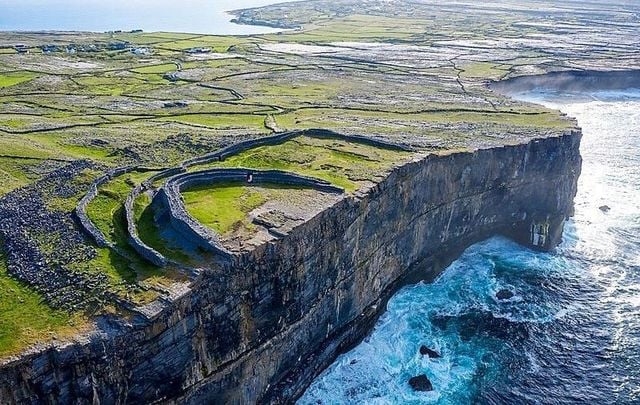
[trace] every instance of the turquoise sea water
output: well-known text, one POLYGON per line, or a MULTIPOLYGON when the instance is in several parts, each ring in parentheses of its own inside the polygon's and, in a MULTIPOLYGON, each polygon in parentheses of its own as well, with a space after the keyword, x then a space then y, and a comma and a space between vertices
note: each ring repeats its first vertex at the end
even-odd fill
POLYGON ((341 357, 315 381, 300 400, 299 404, 336 404, 355 403, 378 404, 550 403, 555 404, 578 403, 640 403, 640 91, 575 95, 525 94, 519 97, 554 106, 577 118, 583 129, 582 153, 584 161, 576 204, 576 216, 567 224, 562 245, 551 255, 534 252, 505 239, 495 238, 472 246, 432 284, 422 283, 404 288, 393 297, 371 335, 355 348, 341 357), (409 377, 425 373, 431 381, 435 390, 427 393, 414 392, 407 383, 409 377), (423 344, 439 352, 442 358, 429 359, 418 354, 423 344), (516 294, 510 300, 495 299, 496 292, 505 288, 516 294), (604 205, 611 207, 607 213, 599 208, 604 205))
POLYGON ((0 0, 0 31, 17 31, 64 30, 100 32, 114 30, 123 30, 142 29, 146 31, 161 31, 212 34, 254 34, 274 32, 279 30, 266 27, 239 25, 230 22, 231 17, 226 11, 245 8, 264 6, 269 4, 286 2, 290 0, 164 0, 0 0))

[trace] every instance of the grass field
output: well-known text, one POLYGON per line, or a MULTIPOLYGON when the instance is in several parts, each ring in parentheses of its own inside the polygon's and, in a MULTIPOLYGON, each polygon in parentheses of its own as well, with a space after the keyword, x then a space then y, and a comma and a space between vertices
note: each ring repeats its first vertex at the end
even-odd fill
POLYGON ((0 73, 0 89, 3 88, 17 85, 18 84, 30 81, 36 77, 36 75, 28 72, 20 72, 16 73, 6 73, 4 74, 0 73))
POLYGON ((211 187, 206 186, 193 189, 183 192, 184 201, 188 211, 195 219, 219 233, 224 234, 233 229, 251 226, 247 214, 252 210, 267 201, 268 197, 252 187, 240 186, 236 184, 218 184, 211 187))
POLYGON ((315 177, 328 181, 350 192, 357 189, 359 182, 367 180, 374 180, 395 165, 407 159, 411 153, 394 151, 361 144, 332 140, 324 140, 301 137, 279 145, 258 147, 231 157, 216 165, 223 167, 243 167, 261 169, 278 169, 315 177))
POLYGON ((59 310, 54 310, 43 301, 41 296, 25 285, 11 277, 7 272, 5 258, 0 252, 0 358, 5 358, 10 355, 17 354, 26 347, 42 342, 49 341, 53 338, 60 340, 72 337, 80 331, 90 329, 91 323, 80 313, 72 314, 59 310))
MULTIPOLYGON (((75 226, 70 212, 94 179, 113 167, 136 165, 161 169, 245 139, 286 130, 323 128, 346 134, 369 135, 407 144, 425 153, 444 153, 521 142, 544 133, 557 134, 575 124, 555 111, 520 103, 491 93, 483 84, 521 68, 533 72, 539 65, 552 66, 551 50, 532 46, 521 52, 508 45, 496 50, 482 42, 499 31, 509 40, 522 40, 522 35, 537 38, 547 33, 513 26, 528 16, 495 18, 490 14, 476 16, 482 22, 473 28, 458 14, 434 17, 435 6, 420 9, 417 3, 406 10, 392 2, 395 12, 383 16, 372 1, 355 8, 346 3, 333 10, 321 1, 311 8, 296 3, 287 9, 287 16, 267 10, 257 11, 256 18, 297 20, 305 29, 265 35, 221 36, 163 32, 69 33, 0 33, 4 40, 0 60, 0 198, 22 186, 28 186, 75 160, 90 160, 93 168, 70 180, 60 195, 42 193, 46 209, 60 217, 58 225, 75 226), (96 45, 96 52, 38 52, 42 44, 96 45), (148 54, 109 50, 104 46, 113 41, 129 41, 134 48, 148 47, 148 54), (31 52, 19 55, 9 44, 25 43, 31 52), (195 55, 184 51, 196 47, 212 48, 210 53, 195 55)), ((341 141, 301 137, 279 145, 254 148, 209 166, 284 170, 323 179, 351 193, 366 184, 380 180, 393 167, 411 159, 415 154, 341 141)), ((177 268, 155 268, 136 254, 127 241, 123 203, 131 189, 153 173, 129 173, 104 185, 87 210, 90 218, 123 255, 96 247, 97 257, 68 267, 85 275, 107 275, 109 292, 136 304, 147 303, 163 294, 162 289, 186 278, 177 268)), ((50 341, 53 335, 63 338, 87 327, 86 317, 50 309, 34 290, 9 276, 4 260, 0 260, 0 356, 15 353, 37 341, 50 341)), ((187 210, 203 224, 224 235, 239 229, 252 229, 248 213, 266 202, 295 194, 275 188, 223 184, 184 191, 187 210)), ((190 265, 197 255, 175 247, 155 222, 147 194, 135 202, 135 216, 140 239, 172 260, 190 265)), ((51 263, 56 263, 55 245, 38 230, 28 229, 25 238, 41 238, 51 263)))
POLYGON ((169 243, 162 237, 161 232, 154 220, 154 211, 151 209, 149 197, 143 194, 136 202, 135 207, 135 213, 138 235, 143 242, 157 251, 166 257, 184 264, 190 264, 193 260, 188 254, 177 248, 171 247, 169 243))
POLYGON ((208 127, 221 129, 240 128, 251 128, 264 129, 264 122, 265 116, 263 115, 247 114, 199 114, 195 115, 180 115, 168 118, 163 118, 163 120, 208 127))

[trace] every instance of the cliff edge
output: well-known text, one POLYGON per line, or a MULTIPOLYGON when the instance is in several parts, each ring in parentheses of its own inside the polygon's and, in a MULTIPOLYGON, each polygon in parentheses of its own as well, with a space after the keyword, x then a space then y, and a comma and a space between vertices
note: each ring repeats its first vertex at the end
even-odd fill
POLYGON ((286 402, 296 397, 325 366, 342 350, 360 340, 372 326, 388 298, 404 283, 436 274, 470 244, 501 233, 538 249, 551 249, 559 240, 564 219, 571 215, 581 161, 579 151, 580 131, 574 130, 556 137, 544 138, 521 144, 474 151, 422 156, 392 171, 385 179, 375 186, 344 198, 278 240, 243 255, 237 264, 207 269, 184 295, 175 299, 168 308, 150 322, 114 336, 95 336, 90 342, 76 343, 20 359, 0 371, 0 396, 24 403, 44 398, 54 402, 146 403, 159 400, 183 403, 222 402, 229 403, 286 402))

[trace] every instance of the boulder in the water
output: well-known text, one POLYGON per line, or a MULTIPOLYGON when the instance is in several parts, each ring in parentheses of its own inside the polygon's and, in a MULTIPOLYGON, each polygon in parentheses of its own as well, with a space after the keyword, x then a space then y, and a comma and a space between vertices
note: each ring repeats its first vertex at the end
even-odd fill
POLYGON ((409 384, 415 391, 419 391, 423 392, 432 391, 433 387, 431 382, 425 374, 421 374, 423 375, 415 376, 409 379, 409 384))
POLYGON ((500 289, 496 294, 496 298, 499 300, 506 300, 511 299, 514 295, 514 293, 508 289, 500 289))
POLYGON ((424 356, 426 355, 427 356, 430 358, 440 358, 441 356, 439 353, 434 350, 431 349, 424 345, 421 345, 420 350, 420 354, 424 356))
POLYGON ((603 205, 598 208, 603 212, 609 212, 611 208, 607 205, 603 205))

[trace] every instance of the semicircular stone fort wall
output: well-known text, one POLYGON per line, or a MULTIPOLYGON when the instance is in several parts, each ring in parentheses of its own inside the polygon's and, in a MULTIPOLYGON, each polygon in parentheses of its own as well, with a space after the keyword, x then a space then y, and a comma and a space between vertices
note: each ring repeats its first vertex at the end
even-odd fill
POLYGON ((195 172, 179 174, 169 179, 166 183, 155 195, 152 204, 156 218, 166 216, 168 222, 181 239, 187 240, 199 247, 221 255, 226 258, 234 256, 222 244, 217 233, 200 223, 187 212, 181 193, 186 190, 193 187, 229 182, 248 185, 273 184, 296 186, 315 189, 319 191, 334 193, 344 193, 343 189, 332 185, 323 180, 279 170, 262 170, 243 168, 215 168, 195 172))

